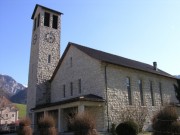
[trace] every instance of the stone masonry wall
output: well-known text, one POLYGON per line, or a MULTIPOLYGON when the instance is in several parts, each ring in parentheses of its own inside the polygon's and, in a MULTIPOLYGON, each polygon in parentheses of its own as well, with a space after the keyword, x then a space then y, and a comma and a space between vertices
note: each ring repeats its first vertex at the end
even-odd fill
POLYGON ((71 46, 68 51, 58 71, 51 84, 51 96, 52 102, 55 102, 63 100, 68 99, 82 95, 90 94, 94 94, 99 96, 104 97, 103 88, 104 90, 104 77, 101 70, 101 63, 96 60, 91 58, 73 46, 71 46), (78 80, 81 79, 81 93, 79 93, 79 84, 78 80), (71 88, 70 84, 72 83, 73 87, 73 93, 71 96, 71 88), (63 91, 65 85, 65 98, 63 91))
MULTIPOLYGON (((37 93, 36 98, 37 96, 36 102, 37 104, 41 104, 46 103, 47 99, 45 98, 47 93, 47 88, 45 82, 50 79, 59 61, 60 57, 60 52, 59 54, 60 48, 60 25, 58 25, 58 29, 53 29, 52 26, 52 17, 53 13, 50 13, 50 27, 44 26, 43 26, 44 22, 44 11, 41 15, 41 24, 43 27, 40 27, 39 48, 39 54, 38 67, 37 76, 38 84, 37 89, 37 93), (46 40, 45 35, 49 33, 53 33, 55 38, 54 42, 52 43, 50 43, 46 40), (48 58, 49 54, 51 57, 50 63, 48 63, 48 58)), ((60 24, 60 16, 58 16, 58 24, 60 24)))
POLYGON ((145 128, 146 128, 150 125, 151 119, 155 112, 157 112, 161 107, 161 101, 159 87, 159 83, 161 83, 163 102, 163 106, 167 103, 173 102, 177 102, 175 95, 174 88, 173 84, 176 84, 176 80, 171 78, 164 77, 157 75, 144 72, 127 68, 110 65, 107 68, 107 77, 108 97, 109 114, 110 126, 112 123, 119 124, 120 120, 121 111, 128 107, 138 106, 142 106, 140 104, 140 92, 138 82, 139 79, 143 80, 142 81, 142 86, 144 102, 144 107, 147 107, 148 111, 147 124, 146 122, 145 128), (131 90, 132 100, 132 105, 129 105, 128 94, 128 92, 126 84, 126 77, 130 78, 131 85, 130 83, 131 90), (152 99, 150 91, 150 81, 152 81, 153 86, 152 84, 154 99, 154 106, 152 106, 152 99))
MULTIPOLYGON (((98 125, 104 127, 101 131, 106 131, 108 128, 108 117, 109 119, 109 129, 112 123, 118 124, 120 121, 120 112, 124 110, 125 108, 129 107, 140 106, 140 94, 139 90, 138 81, 140 79, 142 80, 142 84, 144 103, 143 107, 147 107, 148 111, 148 115, 145 129, 150 124, 150 120, 156 111, 157 112, 161 107, 161 98, 159 88, 159 83, 161 83, 163 102, 164 105, 170 102, 176 102, 173 84, 175 84, 177 80, 170 78, 164 77, 157 75, 145 72, 108 64, 107 67, 107 78, 108 112, 107 109, 107 103, 104 107, 103 114, 103 122, 99 121, 98 123, 103 123, 103 125, 98 125), (129 105, 128 97, 128 93, 126 85, 126 77, 130 77, 131 85, 132 105, 129 105), (154 98, 154 106, 152 106, 152 99, 150 89, 150 81, 152 81, 153 94, 154 98)), ((98 95, 106 99, 105 74, 105 66, 106 64, 92 58, 77 49, 73 46, 71 46, 64 59, 55 77, 51 84, 51 101, 54 102, 72 98, 81 95, 89 94, 93 94, 98 95), (79 88, 78 87, 78 79, 81 79, 82 94, 78 92, 79 88), (71 81, 73 84, 73 94, 71 97, 71 90, 70 85, 71 81), (65 98, 63 91, 63 84, 65 87, 65 98)))
POLYGON ((46 103, 47 99, 46 100, 47 94, 47 90, 45 82, 50 79, 55 69, 60 58, 60 52, 59 54, 60 48, 60 41, 61 21, 61 16, 57 14, 47 11, 46 11, 40 7, 37 8, 37 9, 34 17, 37 18, 39 13, 40 13, 40 22, 39 26, 34 30, 32 27, 32 32, 31 51, 30 58, 29 71, 28 88, 27 103, 27 107, 28 111, 32 108, 34 108, 37 104, 41 104, 46 103), (49 27, 45 26, 44 25, 44 12, 49 12, 50 14, 50 25, 49 27), (58 28, 53 30, 52 26, 52 15, 57 15, 58 17, 58 28), (54 34, 55 40, 53 43, 50 43, 45 39, 45 35, 50 32, 54 34), (51 61, 49 64, 48 61, 48 55, 51 55, 51 61), (34 37, 36 37, 36 42, 34 42, 34 37))

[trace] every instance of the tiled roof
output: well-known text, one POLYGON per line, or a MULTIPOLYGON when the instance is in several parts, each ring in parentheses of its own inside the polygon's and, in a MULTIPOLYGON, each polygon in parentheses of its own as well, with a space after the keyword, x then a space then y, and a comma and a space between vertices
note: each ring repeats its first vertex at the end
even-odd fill
POLYGON ((36 110, 44 108, 51 107, 59 105, 61 105, 74 102, 80 101, 84 101, 99 102, 104 102, 105 101, 102 97, 92 94, 87 94, 89 95, 84 95, 76 97, 69 99, 64 100, 62 101, 51 103, 50 103, 39 105, 32 109, 32 110, 36 110))

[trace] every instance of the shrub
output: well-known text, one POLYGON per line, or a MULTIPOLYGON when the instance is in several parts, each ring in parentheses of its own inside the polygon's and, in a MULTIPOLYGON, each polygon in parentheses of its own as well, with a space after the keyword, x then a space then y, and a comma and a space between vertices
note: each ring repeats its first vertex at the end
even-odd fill
POLYGON ((17 135, 32 135, 32 128, 29 126, 31 126, 31 122, 29 118, 24 118, 20 120, 19 123, 19 127, 17 131, 17 135))
POLYGON ((177 122, 173 122, 172 125, 172 130, 174 133, 175 134, 180 134, 180 121, 175 121, 177 122))
MULTIPOLYGON (((176 108, 172 106, 168 106, 166 107, 162 110, 159 111, 153 118, 152 122, 152 126, 154 131, 153 135, 172 135, 170 134, 175 131, 172 130, 173 127, 173 123, 177 121, 178 117, 176 110, 176 108)), ((175 123, 174 127, 178 126, 175 123)))
POLYGON ((83 112, 85 113, 79 113, 75 115, 75 117, 70 119, 70 125, 71 129, 75 132, 76 135, 96 135, 97 133, 95 128, 96 126, 94 117, 87 112, 83 112))
POLYGON ((57 135, 57 134, 55 126, 55 122, 54 118, 50 115, 45 115, 45 116, 40 118, 38 124, 39 129, 40 131, 40 135, 57 135))
POLYGON ((116 133, 119 135, 137 135, 138 133, 138 126, 136 122, 135 124, 135 122, 131 120, 132 121, 127 121, 119 124, 116 128, 116 133))
POLYGON ((146 120, 146 118, 148 114, 148 112, 147 107, 135 106, 133 107, 128 107, 124 109, 121 110, 123 111, 121 111, 119 116, 122 122, 133 120, 134 121, 138 124, 138 131, 141 132, 143 128, 144 124, 146 120))

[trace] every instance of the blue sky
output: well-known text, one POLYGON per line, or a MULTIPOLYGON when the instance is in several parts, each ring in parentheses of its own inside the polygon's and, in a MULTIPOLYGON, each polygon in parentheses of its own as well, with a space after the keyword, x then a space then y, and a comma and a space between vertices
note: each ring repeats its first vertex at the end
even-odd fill
POLYGON ((155 60, 158 64, 158 68, 159 68, 173 75, 180 74, 180 0, 28 0, 0 0, 0 51, 0 74, 4 74, 9 75, 22 84, 27 85, 29 64, 30 50, 32 31, 32 26, 33 22, 31 18, 32 13, 36 4, 42 5, 64 13, 62 17, 61 48, 61 55, 69 42, 73 42, 121 56, 146 63, 151 65, 155 60))

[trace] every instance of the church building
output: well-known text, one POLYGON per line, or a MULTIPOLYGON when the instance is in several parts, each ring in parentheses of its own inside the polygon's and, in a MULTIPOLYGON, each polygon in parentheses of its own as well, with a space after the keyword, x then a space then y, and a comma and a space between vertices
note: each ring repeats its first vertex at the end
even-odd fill
POLYGON ((96 128, 98 132, 106 133, 111 127, 112 122, 113 123, 119 124, 119 113, 123 108, 137 106, 147 107, 150 113, 157 111, 159 108, 167 103, 177 103, 174 89, 174 85, 177 81, 175 77, 159 69, 156 62, 151 65, 140 62, 98 50, 74 43, 69 42, 65 50, 60 57, 60 53, 61 17, 62 13, 58 11, 39 5, 36 5, 31 18, 33 22, 31 48, 29 68, 28 93, 27 96, 27 115, 31 118, 34 130, 35 130, 39 118, 45 114, 48 113, 52 114, 56 119, 56 125, 59 133, 67 132, 70 130, 68 124, 67 116, 71 116, 75 113, 87 111, 91 112, 95 117, 97 126, 96 128))

